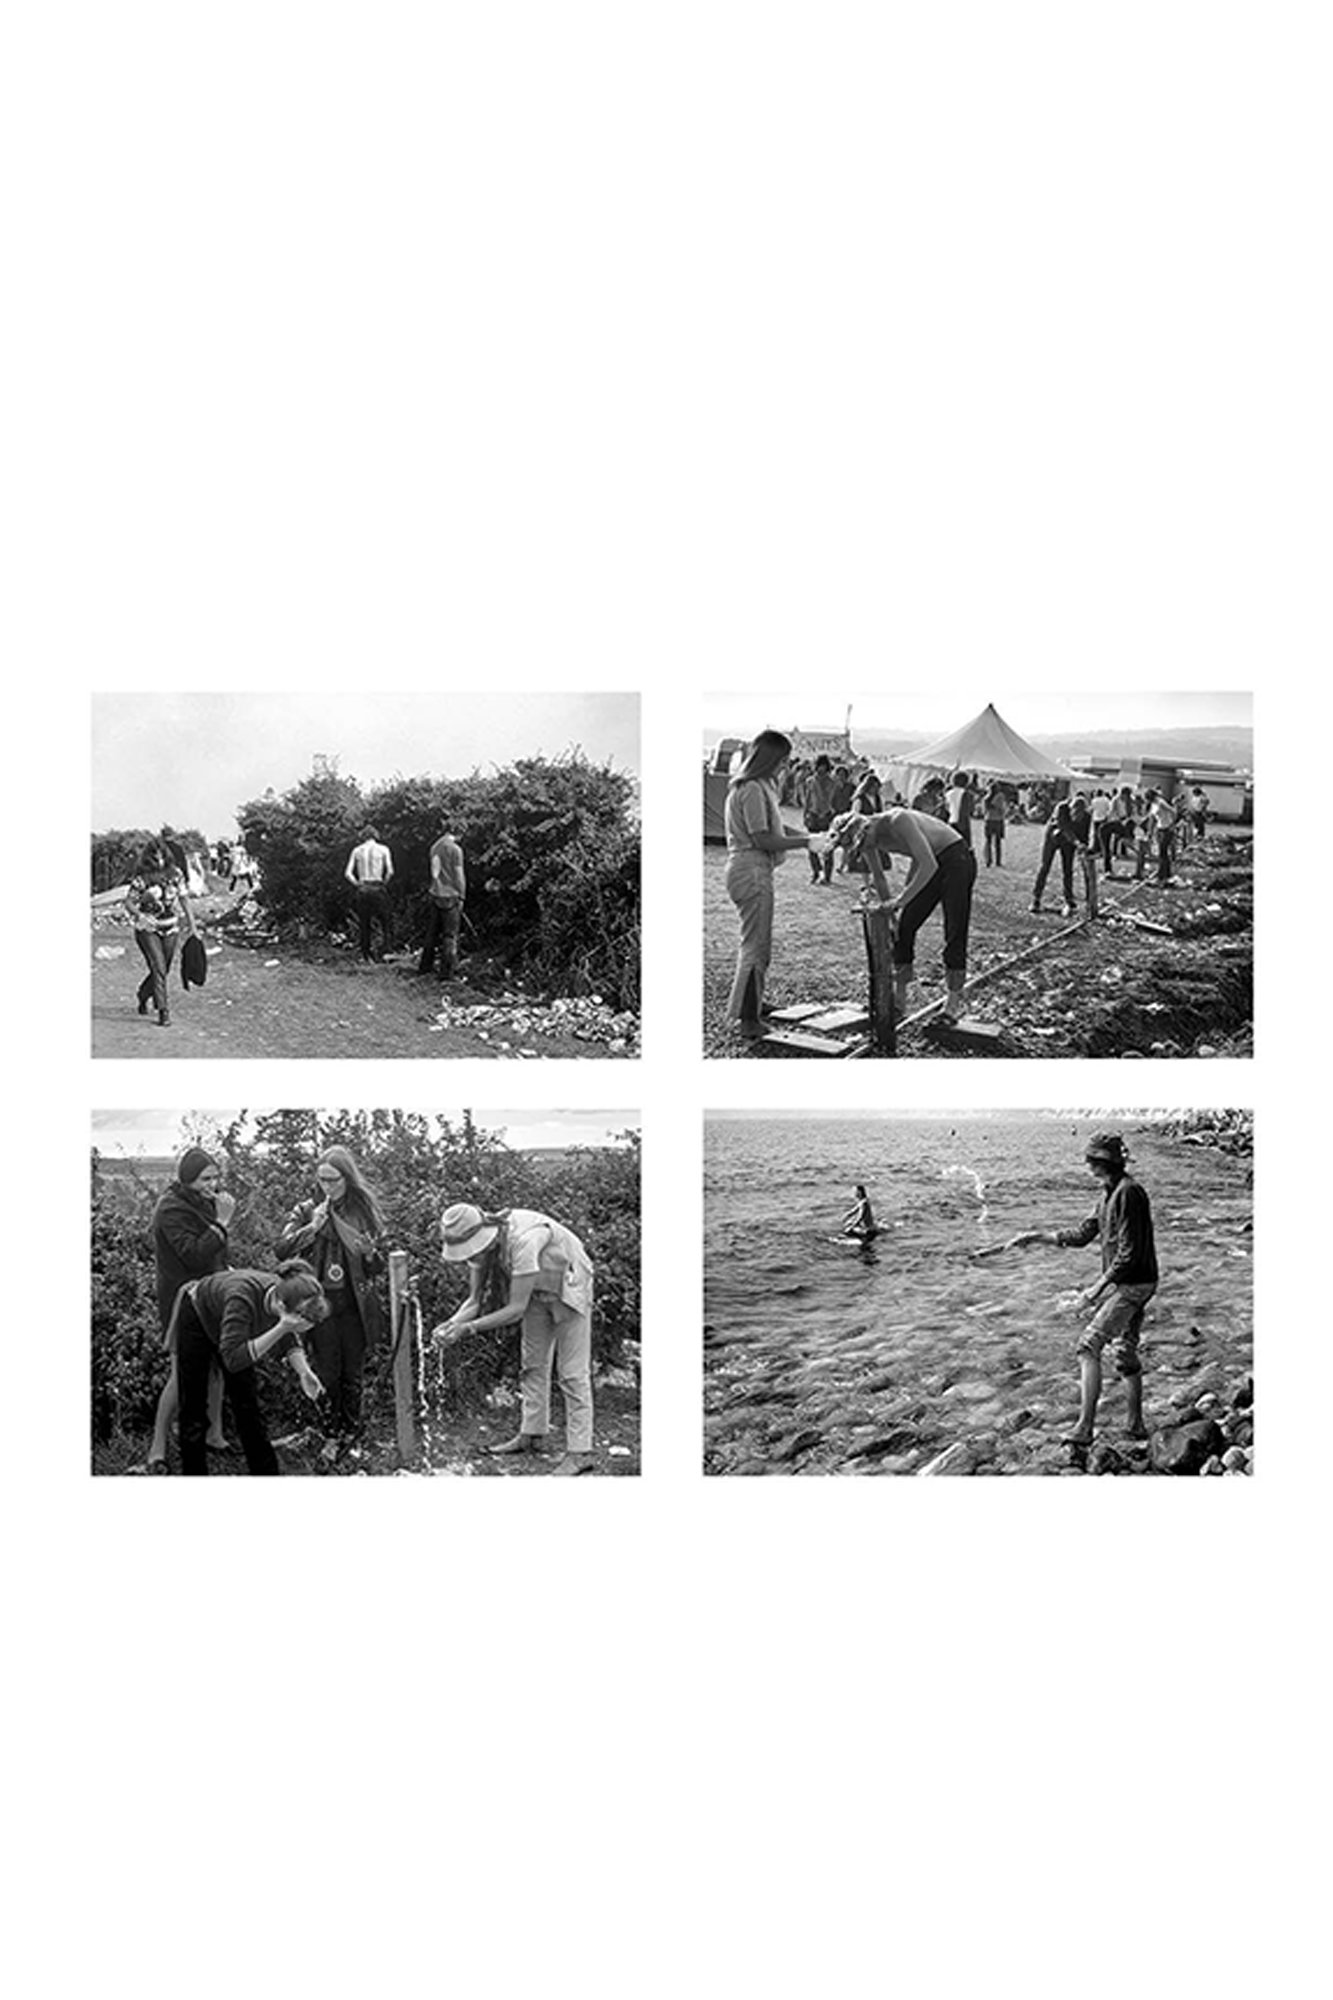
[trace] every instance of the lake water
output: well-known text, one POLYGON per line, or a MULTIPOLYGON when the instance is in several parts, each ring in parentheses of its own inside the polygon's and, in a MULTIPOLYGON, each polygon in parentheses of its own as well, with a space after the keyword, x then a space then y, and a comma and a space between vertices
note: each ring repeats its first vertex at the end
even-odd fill
MULTIPOLYGON (((1058 1438, 1077 1416, 1077 1342, 1086 1319, 1056 1309, 1061 1296, 1094 1282, 1101 1268, 1098 1249, 1017 1251, 977 1262, 971 1254, 1026 1228, 1074 1227, 1094 1208, 1098 1187, 1082 1158, 1087 1139, 1096 1129, 1119 1128, 1152 1201, 1161 1281, 1144 1328, 1145 1411, 1151 1427, 1209 1388, 1227 1395, 1252 1364, 1252 1205, 1248 1162, 1117 1117, 1004 1113, 985 1117, 780 1119, 719 1116, 708 1119, 705 1155, 705 1468, 714 1473, 914 1472, 951 1443, 967 1440, 987 1472, 1058 1472, 1071 1463, 1058 1438), (882 1234, 866 1248, 835 1240, 858 1180, 866 1184, 882 1234)), ((1122 1443, 1124 1392, 1108 1354, 1097 1436, 1122 1443)))

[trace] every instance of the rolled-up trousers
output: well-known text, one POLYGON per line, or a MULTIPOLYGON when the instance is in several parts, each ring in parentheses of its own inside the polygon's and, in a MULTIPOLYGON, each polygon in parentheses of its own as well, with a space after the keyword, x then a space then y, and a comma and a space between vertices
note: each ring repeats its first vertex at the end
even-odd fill
POLYGON ((550 1391, 553 1368, 564 1399, 567 1451, 589 1452, 593 1445, 593 1402, 591 1384, 591 1312, 576 1313, 549 1295, 533 1293, 522 1321, 520 1380, 523 1434, 544 1435, 550 1430, 550 1391))
POLYGON ((740 921, 740 939, 736 969, 727 1007, 728 1022, 759 1020, 767 971, 771 960, 774 911, 774 865, 769 857, 755 850, 737 850, 728 856, 725 880, 728 895, 736 906, 740 921))

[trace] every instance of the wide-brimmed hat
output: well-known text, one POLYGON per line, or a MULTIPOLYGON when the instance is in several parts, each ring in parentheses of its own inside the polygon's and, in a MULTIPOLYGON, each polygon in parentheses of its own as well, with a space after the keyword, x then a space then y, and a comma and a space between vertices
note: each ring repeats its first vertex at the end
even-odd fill
POLYGON ((473 1204, 459 1203, 446 1208, 441 1217, 442 1248, 445 1261, 462 1261, 480 1254, 494 1242, 499 1232, 498 1224, 486 1221, 482 1211, 473 1204))
POLYGON ((1085 1158, 1089 1163, 1098 1161, 1117 1167, 1125 1166, 1125 1150, 1123 1138, 1117 1133, 1098 1133, 1090 1139, 1085 1150, 1085 1158))

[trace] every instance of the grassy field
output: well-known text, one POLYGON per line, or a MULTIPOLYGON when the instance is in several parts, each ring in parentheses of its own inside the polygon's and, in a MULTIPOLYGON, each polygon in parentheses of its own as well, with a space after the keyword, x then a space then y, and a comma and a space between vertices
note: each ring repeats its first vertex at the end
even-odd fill
MULTIPOLYGON (((319 940, 301 948, 241 941, 222 922, 238 899, 224 894, 197 899, 195 907, 211 955, 205 986, 184 992, 176 965, 170 979, 171 1024, 160 1029, 153 1013, 139 1017, 134 996, 146 969, 130 928, 113 921, 95 921, 90 946, 92 993, 92 1052, 95 1057, 167 1059, 234 1058, 501 1058, 512 1053, 469 1025, 434 1026, 442 993, 459 1006, 486 1002, 494 996, 486 984, 470 979, 468 962, 445 990, 434 976, 418 976, 414 954, 403 951, 377 964, 363 965, 349 947, 319 940)), ((525 1029, 517 1039, 537 1056, 583 1059, 612 1056, 615 1051, 568 1034, 547 1034, 525 1029)))
MULTIPOLYGON (((1102 912, 1122 911, 1170 928, 1169 937, 1107 920, 1076 934, 968 996, 968 1014, 1001 1029, 1005 1040, 993 1053, 1017 1057, 1243 1055, 1252 1052, 1252 844, 1248 833, 1226 833, 1183 851, 1172 888, 1098 875, 1102 912)), ((808 861, 798 851, 778 871, 773 962, 767 997, 770 1005, 866 1003, 867 982, 861 928, 855 916, 863 879, 835 873, 830 886, 812 886, 808 861)), ((970 980, 1063 928, 1058 872, 1048 881, 1039 917, 1030 908, 1044 830, 1036 825, 1008 829, 1001 869, 979 866, 971 923, 970 980)), ((725 851, 719 847, 704 848, 704 1046, 706 1055, 770 1060, 777 1052, 730 1037, 723 1018, 735 961, 737 923, 724 883, 725 851)), ((934 912, 918 935, 916 1007, 943 993, 942 924, 934 912)), ((900 1036, 899 1054, 945 1056, 956 1052, 918 1027, 900 1036)))

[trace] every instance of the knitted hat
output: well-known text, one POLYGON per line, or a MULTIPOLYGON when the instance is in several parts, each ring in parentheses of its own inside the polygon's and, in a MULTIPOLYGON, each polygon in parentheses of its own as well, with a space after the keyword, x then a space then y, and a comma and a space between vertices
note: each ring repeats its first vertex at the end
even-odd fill
POLYGON ((191 1146, 183 1152, 177 1164, 176 1174, 178 1182, 183 1186, 190 1186, 209 1168, 217 1164, 212 1155, 199 1146, 191 1146))
POLYGON ((1105 1132, 1094 1135, 1089 1141, 1084 1154, 1089 1163, 1096 1161, 1123 1169, 1125 1165, 1125 1151, 1123 1139, 1118 1133, 1105 1132))

